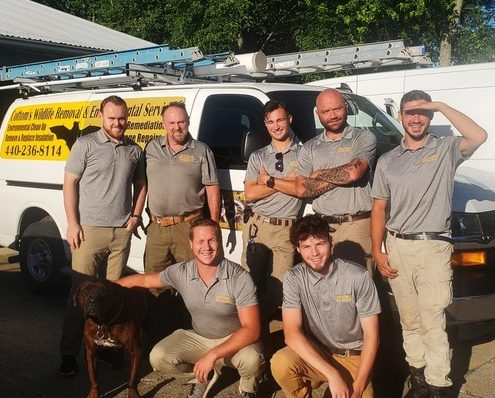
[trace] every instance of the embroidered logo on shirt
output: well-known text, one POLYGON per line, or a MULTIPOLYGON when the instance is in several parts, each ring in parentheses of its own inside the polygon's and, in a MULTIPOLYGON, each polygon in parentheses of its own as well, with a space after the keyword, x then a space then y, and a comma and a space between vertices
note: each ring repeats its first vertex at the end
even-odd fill
POLYGON ((432 154, 434 155, 427 156, 421 159, 421 163, 427 163, 434 162, 438 161, 438 155, 436 154, 432 154))
POLYGON ((337 152, 343 153, 347 153, 351 152, 351 147, 339 147, 338 149, 337 147, 337 152))
POLYGON ((179 157, 178 157, 180 161, 186 163, 190 163, 194 161, 195 161, 195 157, 193 155, 189 155, 181 154, 183 155, 179 155, 179 157))
POLYGON ((230 304, 234 304, 234 299, 232 296, 220 295, 216 295, 214 299, 215 302, 220 303, 230 304))
POLYGON ((293 168, 297 168, 298 166, 297 160, 293 160, 289 162, 290 167, 293 168))
POLYGON ((352 301, 352 295, 348 294, 349 295, 339 295, 335 296, 335 302, 339 303, 350 302, 352 301))
POLYGON ((133 160, 135 157, 133 151, 131 147, 125 147, 123 152, 124 154, 124 158, 127 159, 133 160))

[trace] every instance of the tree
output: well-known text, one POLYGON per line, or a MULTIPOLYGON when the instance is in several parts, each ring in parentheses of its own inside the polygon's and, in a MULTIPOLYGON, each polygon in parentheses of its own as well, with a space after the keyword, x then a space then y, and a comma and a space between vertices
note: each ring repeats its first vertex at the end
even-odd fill
POLYGON ((481 0, 475 1, 464 0, 462 9, 459 16, 459 21, 457 25, 454 25, 452 39, 452 63, 461 64, 480 62, 491 62, 495 61, 495 1, 491 0, 485 1, 481 0))
POLYGON ((459 25, 461 12, 463 4, 463 0, 455 0, 451 16, 451 17, 447 19, 451 22, 448 30, 444 33, 440 43, 439 60, 440 66, 447 66, 451 64, 452 60, 452 40, 454 33, 455 28, 459 25))
POLYGON ((198 46, 206 53, 229 51, 240 53, 262 50, 268 54, 348 45, 378 41, 385 41, 401 38, 409 45, 425 44, 434 62, 438 61, 442 52, 442 64, 493 61, 495 57, 495 0, 275 0, 98 0, 37 0, 40 2, 118 30, 157 43, 168 43, 178 47, 198 46))

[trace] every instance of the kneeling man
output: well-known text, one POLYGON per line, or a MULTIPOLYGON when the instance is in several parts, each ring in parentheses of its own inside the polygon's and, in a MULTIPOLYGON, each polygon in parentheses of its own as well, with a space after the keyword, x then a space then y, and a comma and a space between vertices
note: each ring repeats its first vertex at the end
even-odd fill
POLYGON ((276 353, 271 360, 272 375, 280 386, 287 397, 310 397, 312 389, 316 388, 327 381, 332 398, 351 397, 373 397, 371 382, 371 373, 379 342, 378 325, 378 315, 381 310, 376 288, 367 270, 360 265, 332 257, 332 245, 328 223, 316 215, 308 215, 297 221, 291 228, 291 239, 304 261, 288 271, 284 279, 282 311, 285 339, 287 346, 276 353))
POLYGON ((258 341, 260 334, 260 317, 255 288, 249 273, 237 264, 223 258, 221 231, 217 223, 209 219, 203 219, 192 223, 189 237, 193 256, 192 260, 173 265, 158 273, 141 275, 134 275, 120 279, 117 283, 129 287, 138 286, 150 288, 172 287, 180 293, 192 318, 192 330, 179 329, 156 344, 149 355, 152 368, 168 373, 179 374, 197 378, 189 397, 204 397, 218 377, 218 367, 224 365, 236 368, 240 375, 240 397, 255 397, 259 379, 264 371, 264 359, 261 346, 258 341))

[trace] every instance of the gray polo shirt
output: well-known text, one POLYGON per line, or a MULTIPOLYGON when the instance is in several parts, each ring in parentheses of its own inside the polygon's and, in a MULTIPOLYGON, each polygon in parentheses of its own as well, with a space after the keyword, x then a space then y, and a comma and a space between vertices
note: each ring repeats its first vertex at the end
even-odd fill
POLYGON ((189 137, 183 148, 175 153, 168 145, 166 136, 153 138, 145 147, 146 161, 146 172, 148 180, 148 204, 152 214, 162 216, 169 216, 180 215, 202 208, 205 202, 205 185, 218 185, 216 166, 213 154, 209 147, 205 144, 189 137))
POLYGON ((423 147, 413 150, 406 149, 403 142, 397 147, 380 157, 375 173, 372 192, 372 198, 390 201, 390 217, 386 225, 388 230, 400 233, 449 232, 455 171, 463 160, 459 147, 460 137, 446 137, 441 139, 429 134, 423 147))
MULTIPOLYGON (((369 130, 347 126, 344 130, 341 139, 332 141, 327 138, 325 132, 307 141, 299 152, 298 161, 299 165, 298 175, 308 177, 316 170, 332 168, 348 163, 355 158, 365 159, 371 167, 374 163, 376 147, 376 137, 369 130)), ((312 200, 313 210, 317 213, 328 215, 344 215, 370 211, 372 203, 371 199, 370 174, 368 170, 357 183, 337 187, 312 200)))
MULTIPOLYGON (((267 145, 251 154, 248 163, 245 179, 256 181, 262 166, 271 177, 282 178, 297 170, 297 155, 301 146, 293 142, 291 145, 283 154, 283 172, 276 170, 275 165, 277 161, 276 157, 277 151, 273 148, 272 144, 267 145)), ((276 191, 275 193, 254 202, 253 211, 266 217, 289 218, 291 219, 296 218, 301 207, 302 201, 298 198, 276 191)))
POLYGON ((132 195, 132 182, 145 179, 145 168, 143 151, 139 146, 125 136, 118 144, 111 141, 102 129, 96 132, 79 138, 74 144, 65 166, 65 172, 75 175, 79 177, 79 209, 81 225, 112 227, 119 227, 123 226, 133 211, 132 195))
POLYGON ((241 327, 237 310, 257 304, 256 289, 249 273, 239 265, 224 258, 219 264, 217 274, 212 285, 208 288, 198 274, 195 260, 174 264, 160 273, 160 280, 164 286, 171 286, 180 293, 192 318, 192 325, 195 332, 206 338, 222 338, 231 334, 241 327))
POLYGON ((381 313, 381 309, 376 288, 366 268, 359 265, 336 258, 332 264, 329 273, 323 276, 313 271, 304 263, 299 263, 286 273, 283 284, 283 308, 287 309, 292 308, 301 310, 303 319, 303 330, 309 338, 331 351, 332 348, 343 349, 362 349, 363 333, 360 323, 360 319, 381 313))

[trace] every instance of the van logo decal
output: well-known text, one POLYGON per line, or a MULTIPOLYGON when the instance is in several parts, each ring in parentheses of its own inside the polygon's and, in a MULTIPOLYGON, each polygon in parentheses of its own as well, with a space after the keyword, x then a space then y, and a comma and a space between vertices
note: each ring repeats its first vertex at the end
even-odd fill
POLYGON ((245 209, 251 206, 251 203, 246 200, 244 191, 226 190, 221 190, 222 203, 221 212, 219 223, 222 229, 236 230, 241 231, 244 224, 243 219, 245 209))
MULTIPOLYGON (((29 104, 19 103, 7 117, 7 122, 0 146, 0 158, 5 159, 39 160, 48 161, 65 161, 69 156, 71 149, 78 138, 99 131, 101 124, 99 113, 101 99, 93 99, 87 100, 29 104)), ((161 111, 165 105, 171 102, 185 102, 185 98, 181 96, 160 97, 147 97, 125 98, 129 111, 129 118, 125 136, 129 139, 143 148, 152 138, 164 135, 161 117, 161 111)))
POLYGON ((77 139, 78 138, 87 135, 100 130, 100 127, 91 125, 86 127, 81 130, 79 126, 79 122, 75 121, 72 128, 69 130, 65 125, 58 125, 49 128, 51 132, 56 135, 57 139, 63 139, 70 150, 77 139))

